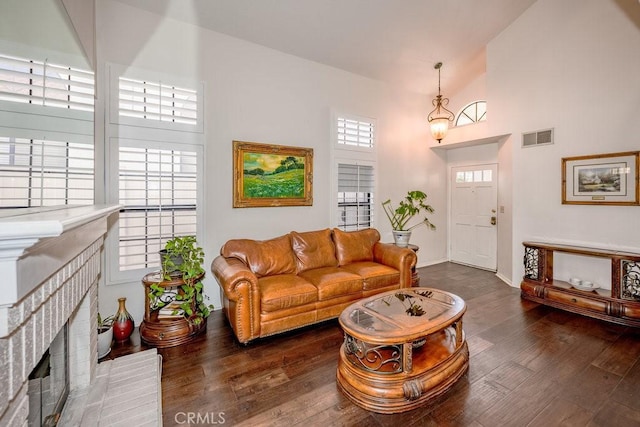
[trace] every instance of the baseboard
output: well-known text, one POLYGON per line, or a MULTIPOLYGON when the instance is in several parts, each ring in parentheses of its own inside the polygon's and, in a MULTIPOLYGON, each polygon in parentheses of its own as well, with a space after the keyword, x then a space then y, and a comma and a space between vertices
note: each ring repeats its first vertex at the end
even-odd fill
POLYGON ((510 279, 498 272, 495 273, 496 277, 497 277, 508 285, 512 287, 515 287, 512 283, 510 279))
POLYGON ((416 268, 419 268, 426 267, 447 262, 449 261, 447 258, 439 260, 432 261, 425 263, 420 263, 416 265, 416 268))

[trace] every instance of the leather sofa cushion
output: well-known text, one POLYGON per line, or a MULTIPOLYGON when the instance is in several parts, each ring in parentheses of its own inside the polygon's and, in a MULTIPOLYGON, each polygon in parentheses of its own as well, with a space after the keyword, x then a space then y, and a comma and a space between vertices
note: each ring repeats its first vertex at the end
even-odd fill
POLYGON ((333 237, 335 245, 338 264, 342 266, 355 262, 364 261, 373 261, 373 248, 376 242, 380 241, 380 235, 378 231, 374 229, 368 229, 350 232, 346 232, 336 228, 333 231, 333 237))
POLYGON ((399 285, 400 277, 400 272, 394 268, 374 262, 357 262, 341 267, 343 269, 359 275, 364 279, 363 288, 365 290, 370 290, 383 288, 395 285, 399 285))
POLYGON ((223 245, 221 249, 221 255, 228 258, 231 257, 239 259, 245 263, 255 275, 259 277, 282 274, 295 274, 296 270, 296 259, 291 247, 291 239, 289 235, 285 235, 276 238, 264 241, 259 241, 247 239, 238 239, 230 240, 223 245))
POLYGON ((363 279, 358 275, 337 267, 324 267, 305 271, 299 275, 310 282, 317 288, 318 300, 322 301, 351 294, 362 293, 363 279))
POLYGON ((297 260, 297 265, 298 273, 313 269, 325 267, 334 267, 338 265, 335 255, 335 247, 331 235, 331 229, 299 233, 295 231, 291 232, 291 239, 293 251, 297 260))
POLYGON ((272 312, 316 302, 317 300, 317 288, 306 280, 298 276, 291 274, 277 275, 260 278, 258 282, 261 292, 260 296, 261 300, 261 312, 272 312))

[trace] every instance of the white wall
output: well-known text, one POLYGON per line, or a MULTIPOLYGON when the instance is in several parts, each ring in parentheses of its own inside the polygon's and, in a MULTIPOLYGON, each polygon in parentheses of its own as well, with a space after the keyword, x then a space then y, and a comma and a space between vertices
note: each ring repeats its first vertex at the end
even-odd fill
POLYGON ((513 283, 518 286, 523 274, 523 252, 522 241, 532 239, 572 242, 598 247, 614 247, 640 251, 640 207, 561 205, 561 159, 565 157, 636 150, 640 149, 637 136, 640 132, 640 80, 637 73, 640 68, 640 33, 638 23, 633 23, 619 8, 614 0, 539 0, 508 28, 491 42, 487 49, 487 92, 491 113, 489 121, 493 134, 512 133, 511 139, 500 150, 512 151, 513 222, 512 275, 513 283), (521 133, 555 127, 555 145, 521 149, 521 133))
POLYGON ((486 73, 482 73, 454 94, 448 94, 444 93, 443 96, 448 96, 450 100, 449 109, 455 114, 457 118, 462 109, 470 103, 479 100, 486 100, 486 73))
POLYGON ((50 63, 70 65, 82 69, 93 69, 84 54, 82 47, 66 12, 59 0, 1 0, 0 5, 0 52, 24 58, 40 60, 48 59, 50 63))
MULTIPOLYGON (((295 230, 303 231, 330 227, 330 209, 333 200, 330 191, 330 109, 378 119, 379 179, 378 185, 380 200, 402 198, 410 188, 425 190, 437 212, 430 218, 439 228, 434 232, 421 228, 413 233, 412 242, 420 246, 419 259, 421 264, 446 258, 446 160, 428 148, 428 129, 425 117, 431 101, 425 97, 386 87, 381 83, 210 31, 159 17, 110 0, 99 0, 97 8, 97 46, 98 70, 104 70, 106 61, 205 81, 205 238, 201 243, 206 253, 206 269, 225 241, 231 238, 267 239, 295 230), (232 140, 239 140, 314 148, 313 206, 232 209, 232 140)), ((142 317, 142 286, 137 283, 101 286, 100 293, 101 312, 115 311, 117 296, 126 296, 128 308, 138 323, 142 317)), ((218 286, 209 274, 204 287, 215 307, 220 308, 218 286)), ((390 227, 384 217, 379 216, 377 225, 386 241, 391 241, 390 227)), ((97 129, 104 128, 104 118, 97 117, 97 129)), ((97 135, 98 143, 104 143, 104 135, 97 135)))

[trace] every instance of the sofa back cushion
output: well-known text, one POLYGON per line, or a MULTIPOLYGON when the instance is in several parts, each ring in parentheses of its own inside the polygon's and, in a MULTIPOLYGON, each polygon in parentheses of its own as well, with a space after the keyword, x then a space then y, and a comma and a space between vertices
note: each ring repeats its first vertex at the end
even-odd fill
POLYGON ((228 258, 230 257, 237 258, 244 262, 258 277, 281 274, 296 274, 296 259, 291 246, 291 239, 289 235, 285 235, 270 240, 260 241, 245 239, 236 239, 227 241, 221 249, 221 255, 228 258))
POLYGON ((335 244, 337 260, 340 266, 346 265, 354 262, 369 261, 373 261, 373 248, 376 242, 380 241, 380 235, 378 231, 374 229, 368 229, 350 232, 346 232, 339 229, 333 229, 333 239, 335 244))
POLYGON ((297 264, 298 272, 302 272, 307 270, 324 267, 336 267, 338 264, 335 254, 335 247, 331 237, 331 229, 322 230, 299 233, 295 231, 291 232, 291 239, 293 251, 297 260, 297 264))

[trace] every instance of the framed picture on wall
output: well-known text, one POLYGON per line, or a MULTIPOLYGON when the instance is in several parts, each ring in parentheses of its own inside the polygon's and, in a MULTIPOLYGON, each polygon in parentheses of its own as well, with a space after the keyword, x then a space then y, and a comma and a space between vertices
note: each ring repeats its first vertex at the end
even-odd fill
POLYGON ((311 206, 313 202, 312 192, 313 170, 313 149, 238 141, 233 141, 233 208, 252 207, 298 206, 311 206))
POLYGON ((562 158, 562 204, 619 205, 640 205, 639 178, 639 151, 592 155, 562 158))

